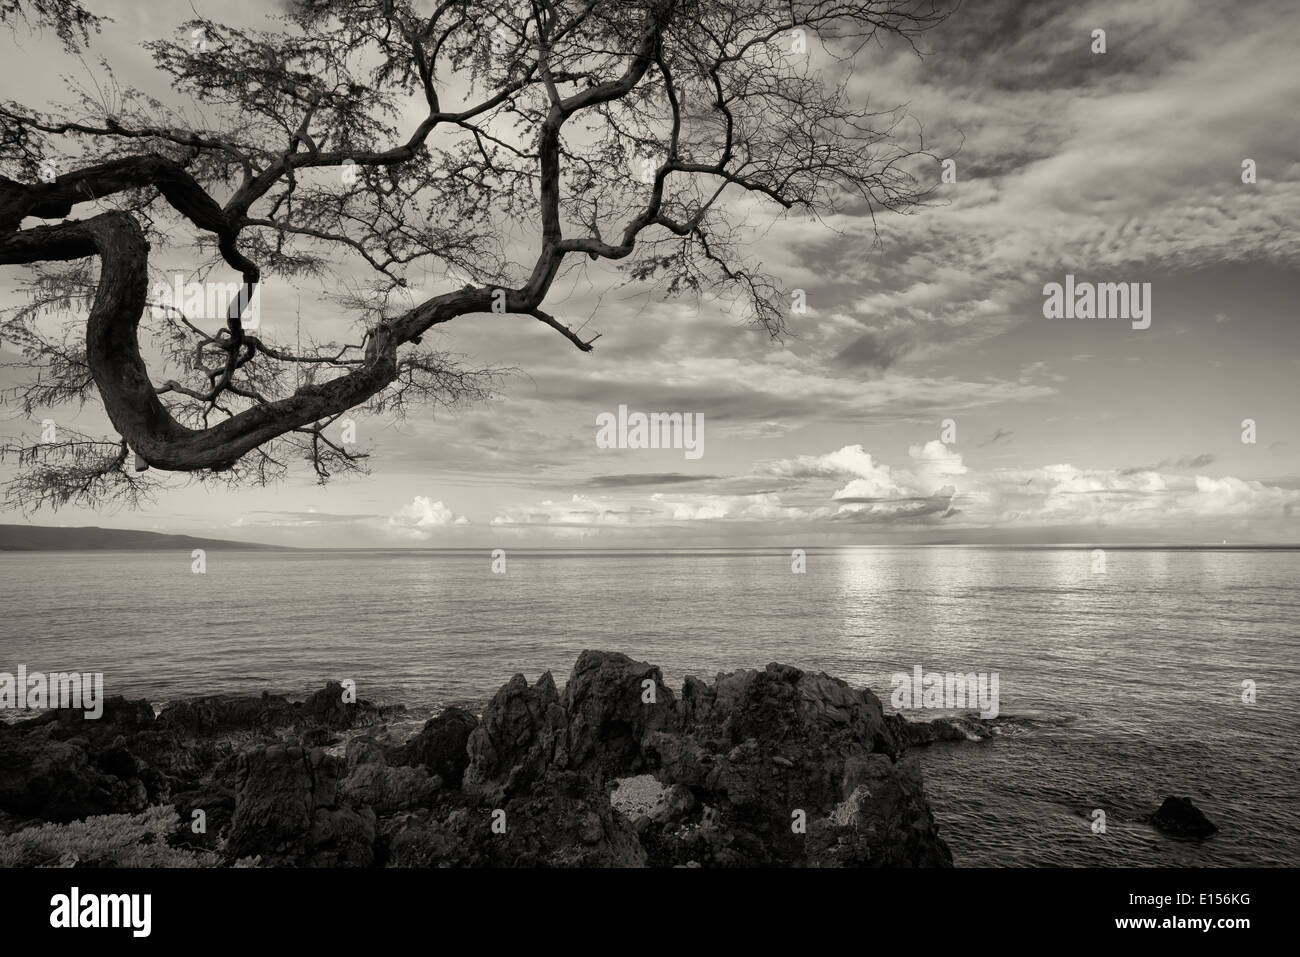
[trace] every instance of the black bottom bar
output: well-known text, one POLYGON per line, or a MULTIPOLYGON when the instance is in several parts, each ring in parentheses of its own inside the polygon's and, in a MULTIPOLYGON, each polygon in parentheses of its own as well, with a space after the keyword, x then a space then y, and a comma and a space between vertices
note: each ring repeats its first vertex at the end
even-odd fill
POLYGON ((656 871, 178 870, 0 870, 0 902, 7 946, 34 937, 113 940, 130 947, 151 944, 255 945, 304 944, 395 946, 409 933, 435 947, 498 946, 509 940, 547 945, 577 934, 596 947, 602 942, 669 940, 687 947, 693 938, 772 946, 776 939, 793 935, 815 951, 842 937, 867 948, 894 941, 906 947, 981 947, 990 943, 1129 939, 1138 946, 1199 940, 1227 949, 1285 931, 1293 870, 1124 870, 776 871, 656 871), (52 927, 51 918, 70 925, 75 886, 80 922, 119 912, 118 927, 52 927), (148 936, 136 936, 131 924, 142 930, 144 908, 128 910, 124 898, 105 903, 99 895, 149 895, 148 936))

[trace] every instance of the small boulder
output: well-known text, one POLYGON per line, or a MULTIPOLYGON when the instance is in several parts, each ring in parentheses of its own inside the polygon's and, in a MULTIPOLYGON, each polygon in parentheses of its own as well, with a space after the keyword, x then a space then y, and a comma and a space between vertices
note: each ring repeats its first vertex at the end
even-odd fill
POLYGON ((427 722, 419 733, 389 754, 389 762, 394 765, 423 766, 429 773, 440 777, 448 787, 460 789, 465 771, 469 764, 468 744, 471 733, 478 724, 477 716, 468 711, 455 707, 449 707, 427 722))
POLYGON ((369 701, 361 700, 350 702, 344 700, 345 690, 339 681, 330 681, 325 687, 309 696, 301 705, 298 720, 314 726, 320 726, 337 731, 346 730, 374 720, 379 713, 379 709, 369 701))
POLYGON ((1157 811, 1149 819, 1152 824, 1160 830, 1173 836, 1188 838, 1205 838, 1219 830, 1188 798, 1172 796, 1168 796, 1157 811))

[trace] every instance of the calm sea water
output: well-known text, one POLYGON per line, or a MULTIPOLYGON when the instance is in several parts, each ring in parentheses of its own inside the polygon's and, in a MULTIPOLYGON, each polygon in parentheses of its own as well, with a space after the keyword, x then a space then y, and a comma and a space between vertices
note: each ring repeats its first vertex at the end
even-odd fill
POLYGON ((1015 717, 1012 734, 986 742, 935 746, 918 752, 937 817, 959 865, 1300 865, 1300 595, 1300 551, 1108 551, 1106 575, 1092 575, 1089 551, 1068 549, 872 548, 808 551, 807 574, 791 574, 789 553, 772 549, 509 553, 507 575, 493 575, 486 552, 207 552, 207 574, 192 574, 189 553, 0 553, 0 669, 103 671, 107 692, 165 700, 215 692, 309 692, 330 679, 354 678, 363 697, 411 706, 416 719, 450 702, 479 707, 516 671, 532 679, 550 669, 561 686, 582 649, 617 650, 661 666, 669 682, 779 661, 869 686, 888 702, 891 674, 913 670, 1000 673, 1001 714, 1015 717), (1203 844, 1170 840, 1141 821, 1169 793, 1190 796, 1223 830, 1203 844), (1090 813, 1106 811, 1107 833, 1093 834, 1090 813), (1242 703, 1242 680, 1256 681, 1257 701, 1242 703))

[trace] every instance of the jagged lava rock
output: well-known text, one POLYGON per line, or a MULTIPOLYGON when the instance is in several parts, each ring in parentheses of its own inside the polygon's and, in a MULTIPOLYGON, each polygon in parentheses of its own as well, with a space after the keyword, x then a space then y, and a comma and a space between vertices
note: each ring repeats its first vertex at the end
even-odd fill
POLYGON ((373 808, 356 809, 341 802, 339 783, 344 763, 318 749, 306 752, 299 748, 274 745, 254 749, 239 755, 235 787, 235 808, 226 850, 230 859, 258 856, 263 864, 315 866, 368 866, 373 862, 376 818, 373 808))
MULTIPOLYGON (((687 788, 692 800, 675 800, 672 811, 637 822, 651 864, 665 866, 695 862, 719 866, 792 865, 876 865, 951 866, 951 853, 938 834, 915 764, 905 760, 902 721, 885 715, 879 699, 838 679, 781 665, 718 676, 713 685, 688 677, 679 701, 663 686, 659 669, 623 655, 584 651, 561 699, 548 672, 531 688, 521 674, 511 679, 491 701, 469 739, 465 790, 499 806, 545 792, 562 779, 561 793, 573 795, 590 786, 608 794, 615 777, 648 769, 663 785, 687 788), (790 826, 796 811, 818 826, 816 840, 790 826), (655 704, 643 699, 647 679, 656 683, 655 704)), ((555 859, 561 849, 548 843, 572 834, 569 826, 534 828, 535 859, 555 859)), ((623 832, 602 826, 602 840, 618 845, 623 832)), ((615 849, 612 858, 631 860, 615 849)))
POLYGON ((285 696, 264 694, 260 696, 216 695, 179 700, 166 705, 157 719, 161 727, 189 737, 210 737, 242 732, 270 733, 278 727, 290 727, 294 723, 295 709, 285 696))
POLYGON ((88 720, 80 710, 49 710, 32 719, 0 727, 0 810, 22 816, 63 823, 96 814, 140 812, 163 795, 167 778, 153 771, 128 748, 128 742, 151 729, 155 717, 147 701, 114 697, 105 700, 101 717, 88 720))
POLYGON ((340 682, 330 681, 325 687, 311 695, 301 703, 298 720, 335 730, 347 730, 375 720, 380 715, 380 709, 370 702, 363 699, 352 702, 345 701, 344 687, 340 682))
POLYGON ((712 686, 689 678, 683 689, 681 731, 648 733, 642 745, 649 763, 662 783, 690 787, 700 810, 643 828, 641 839, 653 845, 651 864, 674 865, 695 861, 707 865, 951 866, 951 853, 938 834, 915 764, 904 759, 901 723, 885 715, 879 700, 872 692, 855 690, 839 679, 773 663, 762 671, 741 671, 719 676, 712 686), (806 834, 791 825, 798 811, 808 824, 806 834), (831 816, 850 800, 854 805, 836 824, 831 816))
POLYGON ((494 696, 468 739, 469 762, 464 777, 464 790, 490 798, 518 791, 541 777, 555 761, 557 749, 564 749, 568 723, 551 674, 546 671, 531 688, 522 674, 517 674, 494 696))
POLYGON ((469 764, 468 743, 469 737, 479 721, 473 713, 457 707, 448 707, 427 722, 418 734, 388 755, 389 764, 423 766, 429 773, 440 777, 447 787, 461 788, 464 773, 469 764))
POLYGON ((378 815, 408 809, 427 803, 442 784, 441 779, 430 775, 424 767, 407 766, 391 767, 387 764, 382 747, 371 738, 363 736, 349 740, 346 751, 347 775, 340 784, 341 792, 354 805, 371 807, 378 815))
POLYGON ((567 768, 594 772, 600 781, 636 773, 643 769, 642 742, 648 732, 675 730, 680 722, 674 694, 664 683, 660 669, 622 654, 584 651, 576 663, 560 702, 568 720, 568 733, 562 760, 567 768))
POLYGON ((689 676, 679 696, 664 685, 659 668, 620 654, 583 651, 561 697, 549 672, 532 685, 517 674, 493 697, 480 719, 461 709, 447 708, 404 744, 365 736, 350 741, 345 759, 314 747, 383 713, 371 705, 344 703, 341 684, 332 683, 301 704, 276 696, 213 696, 174 703, 155 721, 148 703, 109 699, 102 720, 89 722, 76 713, 50 713, 0 730, 0 812, 62 820, 173 802, 182 815, 179 841, 223 848, 227 861, 257 856, 263 864, 301 866, 770 866, 951 866, 951 854, 936 830, 916 765, 904 755, 910 733, 901 716, 885 714, 877 697, 837 679, 779 664, 717 676, 711 683, 689 676), (617 780, 650 773, 662 785, 664 798, 632 821, 610 801, 617 780), (190 813, 199 808, 208 816, 207 838, 186 837, 190 813), (496 812, 504 813, 505 830, 492 828, 496 812))

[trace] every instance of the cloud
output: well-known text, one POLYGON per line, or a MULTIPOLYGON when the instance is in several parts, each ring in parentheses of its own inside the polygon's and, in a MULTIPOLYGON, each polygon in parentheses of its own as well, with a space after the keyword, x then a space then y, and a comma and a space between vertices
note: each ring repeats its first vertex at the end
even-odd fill
MULTIPOLYGON (((906 216, 873 216, 860 205, 813 224, 793 215, 775 223, 745 198, 727 202, 740 247, 783 285, 804 288, 811 308, 781 344, 744 325, 717 290, 663 302, 648 283, 621 284, 614 264, 582 260, 562 272, 548 301, 569 322, 604 334, 588 358, 530 318, 483 316, 438 326, 429 337, 486 365, 524 368, 492 403, 391 423, 355 410, 379 467, 363 482, 333 484, 318 500, 311 475, 257 501, 286 510, 243 516, 240 525, 326 525, 320 541, 456 539, 530 527, 576 536, 642 530, 668 538, 696 528, 829 528, 849 536, 856 524, 996 530, 1036 524, 1175 529, 1192 535, 1204 521, 1238 522, 1265 535, 1296 535, 1282 481, 1249 479, 1300 473, 1299 447, 1286 403, 1298 338, 1283 323, 1295 298, 1300 252, 1300 169, 1291 114, 1300 94, 1300 72, 1291 68, 1300 22, 1279 0, 1225 6, 1204 0, 1046 0, 967 3, 922 41, 931 57, 881 45, 845 80, 854 103, 907 103, 939 156, 957 148, 957 183, 939 184, 933 163, 922 171, 922 185, 935 185, 934 204, 906 216), (706 416, 708 476, 681 473, 681 458, 607 454, 594 448, 594 415, 622 404, 634 409, 693 411, 706 416), (1041 321, 1041 287, 1070 271, 1091 280, 1154 281, 1157 329, 1137 334, 1041 321), (1199 418, 1211 435, 1214 404, 1278 424, 1256 449, 1204 443, 1220 452, 1162 458, 1185 424, 1199 418), (969 463, 945 447, 908 446, 949 415, 962 421, 969 463), (414 488, 430 493, 386 516, 364 517, 375 501, 407 502, 414 488), (1190 473, 1213 466, 1241 477, 1201 487, 1190 473), (1258 161, 1259 183, 1242 184, 1239 163, 1248 156, 1258 161), (1091 54, 1090 32, 1106 27, 1108 53, 1091 54), (985 469, 976 449, 993 448, 1004 470, 985 469), (1136 398, 1185 396, 1132 413, 1136 398), (310 501, 356 516, 303 513, 310 501), (1141 467, 1089 469, 1101 457, 1141 467), (450 500, 475 520, 471 526, 444 503, 450 500)), ((164 492, 172 515, 243 515, 248 499, 238 492, 164 492)), ((167 96, 137 45, 137 17, 107 29, 108 49, 137 71, 130 81, 167 96)), ((355 319, 319 296, 318 337, 342 337, 355 319)), ((265 305, 291 342, 294 285, 281 283, 265 305)), ((45 96, 61 96, 54 75, 13 62, 4 67, 45 96)), ((369 269, 341 260, 323 285, 364 276, 369 269)), ((417 298, 445 289, 437 273, 410 286, 417 298)), ((231 11, 260 24, 263 10, 236 0, 231 11)), ((535 239, 527 229, 507 243, 514 255, 535 239)), ((191 263, 161 257, 159 268, 191 263)))
POLYGON ((1159 270, 1182 271, 1223 263, 1270 262, 1289 267, 1300 253, 1300 238, 1283 224, 1300 214, 1300 179, 1293 146, 1286 139, 1285 105, 1300 96, 1300 72, 1272 68, 1300 38, 1296 23, 1276 1, 1232 10, 1201 0, 1158 0, 1142 5, 1054 0, 1030 6, 1013 0, 992 0, 975 8, 967 3, 925 40, 935 54, 921 62, 902 54, 884 69, 854 76, 853 91, 880 101, 903 102, 924 121, 928 141, 941 155, 961 142, 958 182, 941 187, 942 210, 875 221, 846 217, 833 223, 845 233, 805 254, 820 270, 866 287, 855 301, 854 312, 873 326, 842 342, 835 357, 842 363, 881 370, 927 346, 950 351, 1037 318, 1025 304, 1030 290, 1067 269, 1118 280, 1159 270), (1238 179, 1244 156, 1272 157, 1270 178, 1246 189, 1238 179), (887 264, 860 255, 878 233, 889 255, 887 264), (1107 29, 1107 53, 1090 52, 1090 31, 1101 24, 1107 29))
POLYGON ((680 473, 631 473, 625 474, 595 476, 586 483, 594 488, 612 488, 657 485, 671 485, 716 480, 722 477, 715 475, 692 475, 680 473))
POLYGON ((441 501, 436 501, 424 496, 415 496, 411 503, 399 509, 388 517, 387 524, 389 528, 405 531, 414 531, 469 524, 468 519, 455 513, 441 501))
MULTIPOLYGON (((934 440, 909 448, 910 465, 896 468, 872 464, 870 469, 862 468, 859 475, 832 495, 833 500, 855 504, 892 502, 910 505, 930 500, 943 488, 952 489, 949 480, 967 472, 960 455, 938 440, 934 440)), ((831 460, 848 463, 872 461, 859 445, 845 448, 831 454, 831 460)), ((953 495, 949 490, 947 499, 953 495)))
POLYGON ((1175 458, 1166 458, 1154 465, 1130 467, 1119 470, 1120 475, 1130 475, 1142 472, 1156 472, 1162 469, 1170 468, 1177 469, 1198 469, 1206 467, 1214 463, 1218 459, 1213 453, 1202 453, 1194 456, 1183 456, 1175 458))
POLYGON ((892 366, 907 354, 913 344, 900 337, 891 337, 875 332, 866 332, 836 354, 833 361, 838 365, 853 368, 869 368, 883 370, 892 366))
POLYGON ((866 524, 907 524, 930 523, 931 519, 940 520, 954 516, 958 513, 951 507, 956 490, 950 484, 940 489, 932 496, 891 501, 848 498, 836 494, 843 507, 831 517, 833 521, 866 524))
POLYGON ((258 515, 269 515, 318 523, 343 523, 360 521, 380 517, 372 513, 333 513, 321 512, 315 509, 308 509, 301 511, 256 510, 247 514, 258 515))
POLYGON ((889 470, 887 466, 877 465, 870 454, 860 445, 844 446, 836 451, 814 456, 805 455, 794 458, 767 463, 763 467, 767 474, 792 479, 853 477, 863 479, 876 479, 883 482, 888 481, 889 470))
POLYGON ((230 523, 230 527, 275 527, 279 528, 310 527, 345 524, 356 524, 380 517, 373 514, 346 514, 322 512, 312 509, 298 511, 284 510, 251 510, 240 515, 238 519, 230 523))
MULTIPOLYGON (((493 525, 575 530, 676 528, 704 524, 798 529, 810 533, 852 524, 921 529, 936 527, 984 530, 1101 528, 1153 532, 1217 523, 1246 529, 1300 518, 1300 491, 1237 478, 1190 477, 1148 470, 1080 468, 1066 463, 1029 468, 974 469, 966 465, 961 454, 936 439, 908 449, 907 461, 896 466, 880 462, 860 444, 824 453, 755 464, 752 478, 777 487, 746 494, 691 492, 589 496, 506 507, 493 520, 493 525)), ((1214 457, 1207 454, 1172 460, 1172 464, 1209 463, 1214 457)))
POLYGON ((606 527, 653 527, 677 524, 716 521, 752 521, 791 518, 794 510, 782 503, 776 493, 760 493, 745 495, 672 495, 665 493, 655 493, 645 498, 633 500, 621 500, 603 496, 594 497, 576 494, 566 501, 546 500, 536 504, 511 506, 504 509, 491 521, 494 526, 606 527))

